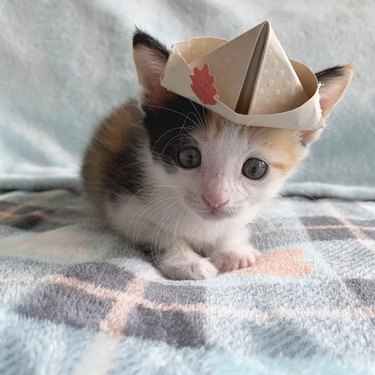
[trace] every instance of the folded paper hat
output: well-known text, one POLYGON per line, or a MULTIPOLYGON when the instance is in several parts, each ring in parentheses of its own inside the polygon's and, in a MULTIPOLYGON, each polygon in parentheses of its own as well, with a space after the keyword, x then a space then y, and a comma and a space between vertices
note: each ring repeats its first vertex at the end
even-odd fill
POLYGON ((315 129, 323 126, 319 97, 319 84, 313 72, 303 64, 288 59, 269 22, 265 21, 231 41, 214 38, 195 38, 173 45, 161 81, 161 85, 171 91, 198 103, 229 120, 242 125, 259 126, 305 130, 315 129))

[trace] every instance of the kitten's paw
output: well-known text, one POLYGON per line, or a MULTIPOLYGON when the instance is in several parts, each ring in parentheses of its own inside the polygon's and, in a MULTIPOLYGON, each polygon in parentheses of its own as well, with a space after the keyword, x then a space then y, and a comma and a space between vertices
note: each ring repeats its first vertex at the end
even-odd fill
POLYGON ((257 259, 261 256, 261 253, 250 245, 245 245, 241 247, 231 251, 221 251, 213 252, 210 257, 211 262, 213 263, 220 272, 224 272, 249 267, 255 263, 257 259))
POLYGON ((204 258, 200 258, 189 262, 182 262, 171 264, 172 263, 162 264, 162 270, 168 278, 178 280, 201 280, 211 278, 217 275, 218 271, 212 263, 208 259, 204 258))

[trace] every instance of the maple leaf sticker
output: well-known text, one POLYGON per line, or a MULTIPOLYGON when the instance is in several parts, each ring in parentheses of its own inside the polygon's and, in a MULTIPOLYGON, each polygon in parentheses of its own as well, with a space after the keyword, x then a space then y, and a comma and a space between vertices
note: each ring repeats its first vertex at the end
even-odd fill
POLYGON ((194 68, 194 75, 191 75, 190 77, 193 83, 192 82, 191 88, 195 95, 200 99, 203 104, 207 104, 212 105, 216 104, 216 101, 214 97, 217 93, 216 87, 214 86, 215 78, 214 76, 210 75, 208 66, 206 63, 201 70, 194 68))

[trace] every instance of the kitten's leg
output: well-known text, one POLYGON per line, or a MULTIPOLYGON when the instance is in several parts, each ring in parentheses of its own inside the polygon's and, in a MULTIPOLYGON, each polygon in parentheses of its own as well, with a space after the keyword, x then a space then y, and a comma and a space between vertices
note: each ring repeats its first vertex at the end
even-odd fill
POLYGON ((223 238, 217 242, 215 249, 213 249, 209 255, 210 260, 220 272, 224 272, 248 267, 254 264, 261 255, 262 254, 249 243, 249 233, 247 229, 243 229, 242 231, 223 238))
POLYGON ((198 280, 210 278, 216 276, 218 272, 214 265, 206 258, 203 258, 195 252, 189 244, 183 239, 177 238, 167 231, 161 231, 156 225, 149 223, 143 231, 142 241, 147 240, 151 245, 151 249, 154 260, 166 276, 172 279, 181 280, 187 279, 194 280, 198 280))
POLYGON ((203 258, 195 252, 192 249, 183 239, 176 242, 171 250, 165 250, 161 257, 160 266, 164 273, 171 279, 181 279, 179 280, 187 279, 198 280, 210 278, 216 276, 218 272, 214 265, 207 258, 203 258))

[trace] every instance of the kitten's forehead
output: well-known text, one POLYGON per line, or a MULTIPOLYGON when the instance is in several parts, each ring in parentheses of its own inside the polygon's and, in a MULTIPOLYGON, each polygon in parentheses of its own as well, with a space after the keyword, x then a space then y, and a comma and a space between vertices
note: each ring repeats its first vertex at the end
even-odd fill
POLYGON ((247 148, 249 147, 253 148, 258 145, 263 147, 269 144, 273 135, 273 131, 269 128, 254 127, 248 126, 243 126, 232 122, 212 112, 208 112, 202 127, 197 128, 194 133, 195 133, 196 137, 208 143, 214 143, 219 140, 224 140, 227 145, 237 146, 237 149, 243 147, 247 148))
POLYGON ((265 158, 276 167, 283 169, 290 169, 296 167, 299 161, 305 154, 305 149, 301 144, 298 132, 289 130, 265 127, 260 127, 244 126, 233 123, 214 113, 210 112, 206 115, 204 126, 200 127, 195 130, 194 135, 201 143, 210 148, 211 152, 216 152, 219 159, 228 158, 234 155, 238 157, 246 157, 248 156, 261 158, 265 158))

